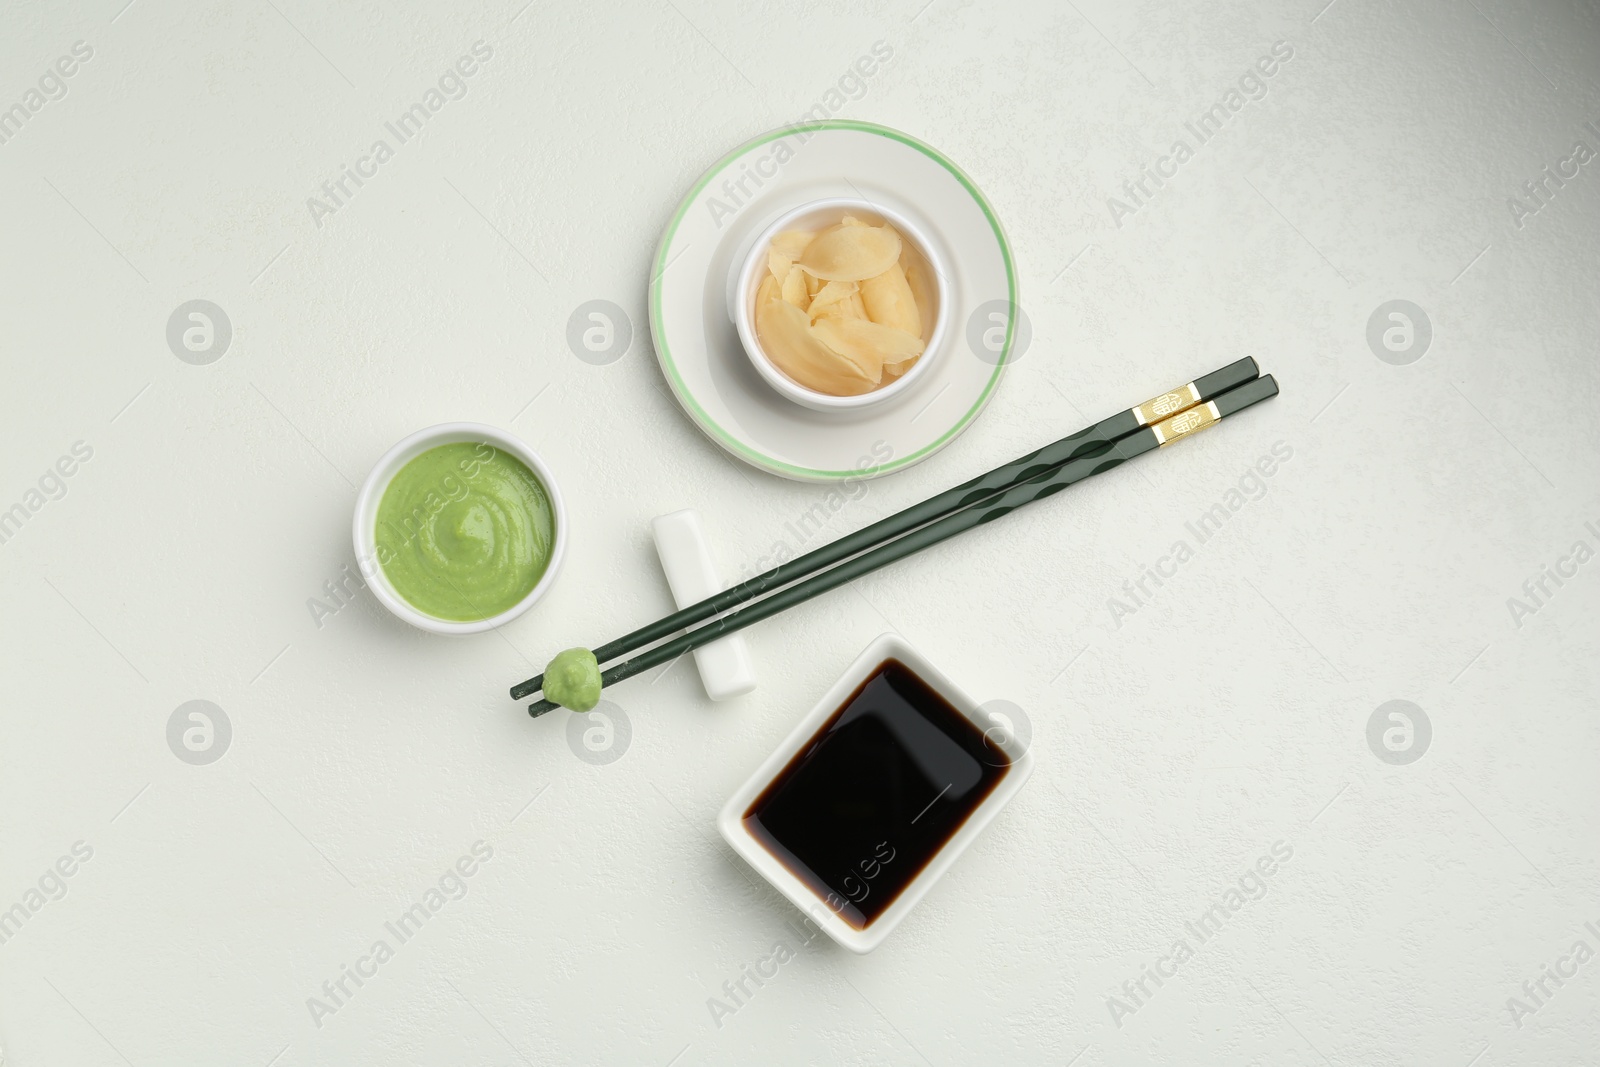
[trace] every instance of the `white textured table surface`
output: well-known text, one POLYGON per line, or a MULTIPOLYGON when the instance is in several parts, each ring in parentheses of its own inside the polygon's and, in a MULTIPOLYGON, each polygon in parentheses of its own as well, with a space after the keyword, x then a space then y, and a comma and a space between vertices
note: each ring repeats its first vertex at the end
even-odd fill
POLYGON ((317 4, 110 0, 92 5, 7 5, 0 17, 0 462, 3 743, 0 747, 0 1034, 5 1064, 1075 1064, 1593 1064, 1600 1016, 1597 720, 1600 254, 1600 14, 1592 3, 1069 4, 879 3, 317 4), (747 698, 712 707, 686 665, 614 690, 632 731, 604 765, 578 759, 562 714, 531 722, 503 689, 566 643, 602 640, 669 607, 646 527, 651 515, 697 506, 730 576, 765 554, 825 493, 738 467, 698 435, 664 389, 641 312, 649 255, 675 202, 724 150, 815 108, 908 130, 956 159, 989 196, 1013 240, 1032 341, 982 420, 943 454, 833 507, 821 538, 842 532, 1245 353, 1279 376, 1283 396, 1227 425, 749 631, 763 684, 747 698), (795 932, 796 912, 734 860, 711 825, 721 802, 871 636, 896 628, 982 699, 1012 700, 1031 721, 1039 772, 1015 803, 877 953, 861 958, 795 932), (348 564, 353 487, 387 446, 418 427, 455 418, 491 422, 523 435, 560 473, 578 534, 550 600, 498 635, 447 641, 408 630, 363 593, 329 596, 348 564), (568 350, 568 315, 601 298, 633 318, 626 355, 597 367, 568 350), (212 301, 232 326, 226 348, 177 359, 166 324, 190 300, 212 301), (479 42, 471 78, 446 82, 425 130, 402 144, 385 130, 479 42), (215 705, 208 764, 169 740, 169 720, 194 699, 215 705), (393 151, 328 212, 306 205, 381 138, 393 151), (417 902, 437 907, 405 941, 386 927, 417 902), (844 76, 878 41, 894 56, 860 83, 844 76), (1185 126, 1222 103, 1204 143, 1185 126), (1222 530, 1198 537, 1200 516, 1221 504, 1222 530))

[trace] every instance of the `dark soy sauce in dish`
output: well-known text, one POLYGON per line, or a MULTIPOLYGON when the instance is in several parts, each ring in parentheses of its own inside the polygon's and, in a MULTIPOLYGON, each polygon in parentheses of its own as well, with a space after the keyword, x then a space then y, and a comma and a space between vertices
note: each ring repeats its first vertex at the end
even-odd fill
POLYGON ((901 662, 890 658, 878 667, 810 739, 744 813, 744 825, 765 848, 853 928, 864 929, 876 920, 946 845, 1010 769, 1011 761, 980 729, 901 662))

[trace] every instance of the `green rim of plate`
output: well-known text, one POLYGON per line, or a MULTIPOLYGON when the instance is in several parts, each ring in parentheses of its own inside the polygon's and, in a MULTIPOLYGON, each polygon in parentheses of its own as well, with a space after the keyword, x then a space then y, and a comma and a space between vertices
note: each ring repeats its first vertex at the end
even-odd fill
POLYGON ((1010 245, 989 203, 969 177, 950 159, 916 138, 882 125, 854 120, 827 120, 776 129, 747 142, 720 159, 691 189, 680 204, 659 245, 649 292, 651 328, 658 359, 681 402, 695 414, 698 425, 727 450, 748 458, 769 471, 781 471, 812 479, 834 479, 882 474, 910 465, 940 448, 965 429, 986 405, 1009 361, 1014 338, 1015 315, 1010 316, 999 360, 981 395, 967 412, 939 438, 913 453, 874 467, 843 470, 825 470, 793 465, 749 447, 726 431, 701 407, 681 377, 664 337, 661 303, 666 254, 680 224, 702 190, 735 161, 763 144, 799 133, 840 130, 870 133, 903 143, 937 162, 957 179, 981 209, 998 242, 1006 270, 1009 303, 1017 308, 1017 285, 1010 245))

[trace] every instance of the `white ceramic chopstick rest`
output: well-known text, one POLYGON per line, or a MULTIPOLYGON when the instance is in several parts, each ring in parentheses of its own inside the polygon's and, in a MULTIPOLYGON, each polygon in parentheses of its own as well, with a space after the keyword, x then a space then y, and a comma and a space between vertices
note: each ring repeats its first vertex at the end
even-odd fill
MULTIPOLYGON (((724 587, 711 558, 698 513, 692 509, 685 509, 652 519, 653 538, 676 606, 681 609, 722 591, 724 587)), ((735 633, 694 650, 694 658, 707 696, 715 702, 751 692, 758 684, 744 635, 735 633)))

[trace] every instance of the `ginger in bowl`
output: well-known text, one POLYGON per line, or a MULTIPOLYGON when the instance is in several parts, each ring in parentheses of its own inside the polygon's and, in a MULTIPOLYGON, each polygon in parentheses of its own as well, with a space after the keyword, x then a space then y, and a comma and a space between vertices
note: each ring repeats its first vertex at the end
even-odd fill
POLYGON ((780 220, 756 242, 746 266, 745 284, 754 289, 739 319, 741 337, 758 371, 781 393, 808 407, 827 409, 867 406, 902 391, 929 357, 940 326, 939 273, 924 242, 910 223, 864 204, 811 205, 780 220))

